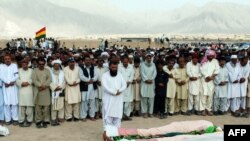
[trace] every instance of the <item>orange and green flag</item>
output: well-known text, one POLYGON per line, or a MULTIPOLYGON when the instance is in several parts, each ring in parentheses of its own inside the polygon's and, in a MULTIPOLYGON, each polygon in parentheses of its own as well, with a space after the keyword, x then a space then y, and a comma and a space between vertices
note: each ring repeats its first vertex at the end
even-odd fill
POLYGON ((46 38, 46 27, 43 27, 43 28, 36 32, 36 39, 38 40, 42 38, 46 38))

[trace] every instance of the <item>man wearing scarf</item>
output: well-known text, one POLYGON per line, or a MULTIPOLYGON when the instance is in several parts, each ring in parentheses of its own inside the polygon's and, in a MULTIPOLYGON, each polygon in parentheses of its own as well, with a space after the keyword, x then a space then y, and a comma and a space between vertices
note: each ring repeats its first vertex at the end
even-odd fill
POLYGON ((51 74, 52 82, 50 85, 52 99, 51 114, 52 123, 51 124, 52 126, 56 126, 59 125, 60 120, 62 122, 64 118, 64 91, 63 91, 65 87, 64 72, 60 69, 61 63, 61 61, 59 60, 55 60, 53 61, 52 62, 52 66, 53 66, 51 70, 51 74))
POLYGON ((202 115, 204 116, 208 115, 212 116, 213 114, 211 111, 213 100, 214 88, 214 84, 213 79, 214 81, 215 77, 219 72, 219 64, 217 60, 215 59, 216 55, 216 54, 214 50, 207 50, 204 58, 202 59, 201 64, 201 72, 202 76, 201 80, 202 90, 200 98, 200 110, 202 111, 202 115))
POLYGON ((155 86, 154 81, 156 77, 157 72, 156 69, 155 65, 152 61, 152 56, 149 52, 146 56, 145 62, 142 63, 140 67, 142 81, 141 84, 141 111, 145 119, 146 118, 147 118, 149 113, 150 118, 151 116, 152 118, 154 102, 155 90, 154 92, 155 86))

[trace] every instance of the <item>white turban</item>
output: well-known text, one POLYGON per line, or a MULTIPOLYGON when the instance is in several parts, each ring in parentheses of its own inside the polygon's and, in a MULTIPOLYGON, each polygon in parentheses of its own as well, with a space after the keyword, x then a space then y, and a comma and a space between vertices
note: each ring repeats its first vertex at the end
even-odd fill
POLYGON ((109 57, 109 54, 107 52, 103 52, 102 51, 101 56, 105 56, 105 55, 109 57))
POLYGON ((237 59, 238 58, 237 55, 231 55, 231 59, 237 59))
POLYGON ((58 60, 53 60, 52 63, 52 65, 57 64, 61 65, 62 61, 61 63, 61 60, 57 59, 58 60))

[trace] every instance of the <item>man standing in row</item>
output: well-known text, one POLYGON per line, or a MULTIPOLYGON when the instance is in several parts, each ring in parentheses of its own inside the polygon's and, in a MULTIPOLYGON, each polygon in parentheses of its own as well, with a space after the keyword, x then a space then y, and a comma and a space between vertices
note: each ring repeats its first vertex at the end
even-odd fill
POLYGON ((121 66, 118 68, 119 72, 120 72, 127 83, 127 87, 123 93, 122 92, 124 104, 123 112, 124 110, 124 118, 122 119, 127 120, 133 120, 130 117, 131 111, 132 113, 132 100, 133 102, 132 84, 134 76, 134 71, 133 66, 129 64, 129 60, 127 56, 125 56, 122 61, 123 61, 121 66))
POLYGON ((199 110, 200 110, 199 103, 200 88, 201 84, 200 79, 201 75, 200 70, 200 64, 198 62, 198 55, 194 54, 192 57, 192 61, 188 62, 187 65, 187 75, 189 76, 188 91, 188 113, 186 114, 190 115, 193 114, 193 110, 195 114, 198 114, 199 110))
POLYGON ((75 61, 73 58, 69 58, 68 61, 68 66, 64 68, 64 72, 66 84, 65 91, 65 119, 68 121, 72 121, 72 118, 74 121, 78 121, 79 119, 79 104, 81 100, 80 85, 79 87, 80 80, 79 71, 79 67, 75 65, 75 61))
POLYGON ((4 57, 4 63, 6 64, 1 65, 0 72, 1 72, 0 79, 3 83, 2 87, 4 98, 4 105, 5 121, 7 125, 10 125, 13 121, 13 125, 18 125, 18 90, 16 85, 16 81, 18 78, 18 69, 17 65, 11 62, 11 56, 7 54, 4 57))
POLYGON ((214 90, 214 84, 213 79, 214 81, 215 77, 219 72, 219 65, 217 60, 215 59, 216 55, 214 50, 207 50, 206 55, 201 62, 201 72, 202 76, 201 81, 202 87, 202 91, 200 99, 200 106, 202 113, 203 116, 209 115, 211 116, 214 114, 210 111, 212 111, 212 107, 214 90))
POLYGON ((146 118, 149 116, 149 117, 153 117, 153 110, 154 102, 155 90, 155 86, 154 81, 157 73, 155 65, 152 61, 152 57, 150 53, 149 52, 146 56, 146 58, 145 62, 141 64, 141 69, 140 67, 142 81, 141 84, 141 111, 145 119, 146 118))
POLYGON ((55 60, 51 62, 53 63, 52 64, 53 68, 52 67, 51 74, 52 82, 50 85, 51 92, 52 98, 51 115, 52 122, 51 124, 52 126, 56 126, 60 124, 58 123, 61 121, 63 121, 64 117, 64 91, 65 85, 64 72, 60 69, 61 63, 61 61, 59 60, 55 60))
POLYGON ((233 116, 239 116, 239 114, 237 113, 240 106, 240 91, 239 93, 240 87, 240 82, 239 84, 240 78, 240 67, 238 62, 238 58, 237 55, 232 55, 231 57, 231 61, 226 64, 226 67, 228 71, 229 75, 228 91, 228 95, 227 110, 230 108, 231 111, 233 116))
POLYGON ((32 124, 33 120, 33 111, 34 103, 32 78, 32 74, 33 70, 29 68, 28 67, 28 62, 24 60, 22 62, 22 67, 23 68, 19 69, 19 77, 17 81, 17 84, 19 88, 19 123, 20 127, 28 127, 32 124), (27 117, 26 119, 24 118, 27 117))
POLYGON ((32 74, 32 80, 34 84, 34 92, 35 108, 36 112, 35 115, 35 119, 37 128, 43 128, 41 127, 47 128, 47 124, 46 117, 48 117, 49 113, 50 113, 49 108, 51 102, 49 101, 51 100, 49 87, 51 82, 51 75, 49 70, 45 68, 45 61, 43 58, 39 58, 38 61, 38 68, 34 69, 33 73, 32 74))
POLYGON ((80 110, 80 117, 84 122, 86 119, 87 115, 89 115, 91 120, 94 121, 95 113, 96 112, 95 107, 95 101, 97 86, 96 82, 98 77, 98 74, 95 67, 91 65, 91 59, 89 56, 85 56, 84 62, 84 66, 81 66, 81 68, 79 71, 80 78, 82 82, 80 87, 81 89, 81 96, 82 98, 80 110))

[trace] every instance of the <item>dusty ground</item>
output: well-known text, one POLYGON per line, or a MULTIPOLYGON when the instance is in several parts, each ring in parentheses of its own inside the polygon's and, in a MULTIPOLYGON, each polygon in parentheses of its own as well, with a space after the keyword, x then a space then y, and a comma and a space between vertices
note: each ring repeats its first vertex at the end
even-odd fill
MULTIPOLYGON (((23 128, 16 126, 12 125, 8 127, 11 133, 8 137, 1 137, 0 140, 3 141, 60 141, 100 141, 102 140, 101 136, 103 127, 102 124, 102 119, 94 122, 89 120, 86 122, 66 122, 57 127, 47 126, 49 128, 37 129, 34 124, 29 128, 23 128)), ((213 117, 207 116, 206 117, 200 116, 184 116, 180 115, 176 116, 168 117, 167 119, 161 120, 157 118, 150 118, 146 119, 140 118, 135 118, 131 121, 122 122, 122 127, 135 128, 147 128, 165 125, 169 123, 174 121, 193 120, 198 120, 202 119, 211 121, 216 125, 223 127, 224 124, 250 124, 250 118, 236 118, 229 115, 219 116, 211 116, 213 117)))

